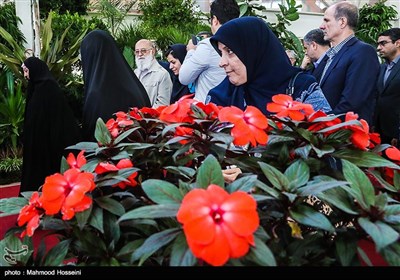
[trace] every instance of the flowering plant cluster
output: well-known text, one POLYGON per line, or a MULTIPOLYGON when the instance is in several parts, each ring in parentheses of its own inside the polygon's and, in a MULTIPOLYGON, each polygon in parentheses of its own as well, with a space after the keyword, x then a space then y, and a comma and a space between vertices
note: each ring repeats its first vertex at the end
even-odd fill
POLYGON ((387 265, 400 265, 400 151, 395 147, 380 144, 379 134, 369 132, 368 124, 353 113, 337 116, 314 111, 311 106, 294 101, 288 95, 276 95, 266 109, 276 113, 267 118, 257 108, 250 106, 244 111, 234 107, 219 107, 214 104, 203 104, 186 96, 172 105, 156 108, 132 109, 128 112, 117 112, 114 117, 105 123, 99 118, 95 131, 96 143, 82 142, 68 148, 81 151, 63 159, 61 172, 48 177, 38 192, 23 193, 24 197, 0 200, 0 210, 7 213, 19 211, 18 226, 8 231, 0 246, 18 246, 28 243, 30 254, 19 257, 19 265, 62 264, 70 258, 77 265, 163 266, 244 265, 281 266, 320 265, 326 266, 374 265, 377 258, 387 265), (60 242, 46 254, 42 253, 34 255, 30 239, 38 228, 48 230, 59 237, 60 242), (231 184, 225 181, 222 171, 233 164, 243 171, 231 184))

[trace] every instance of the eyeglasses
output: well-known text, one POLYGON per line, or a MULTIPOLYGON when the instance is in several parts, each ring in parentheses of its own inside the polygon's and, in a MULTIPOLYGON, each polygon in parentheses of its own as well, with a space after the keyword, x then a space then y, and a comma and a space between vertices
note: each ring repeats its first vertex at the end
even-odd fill
POLYGON ((135 55, 139 55, 139 54, 143 55, 148 54, 146 53, 152 49, 153 48, 149 48, 147 49, 143 48, 139 50, 135 50, 135 55))
POLYGON ((208 23, 211 24, 212 20, 214 16, 215 15, 210 15, 210 17, 208 19, 208 23))
POLYGON ((389 43, 394 43, 394 41, 381 41, 377 42, 378 47, 380 44, 380 46, 384 46, 389 43))

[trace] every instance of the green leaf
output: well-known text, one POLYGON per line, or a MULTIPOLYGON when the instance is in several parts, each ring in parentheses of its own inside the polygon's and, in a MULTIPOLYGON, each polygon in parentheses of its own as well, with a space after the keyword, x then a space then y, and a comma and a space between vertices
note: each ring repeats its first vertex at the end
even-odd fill
POLYGON ((121 216, 118 221, 119 222, 126 220, 133 219, 154 218, 175 217, 179 209, 180 205, 174 204, 168 204, 164 205, 155 205, 143 206, 130 211, 121 216))
POLYGON ((92 214, 89 221, 89 224, 100 231, 100 232, 104 234, 103 221, 103 209, 98 207, 95 207, 92 212, 92 214))
POLYGON ((249 192, 254 188, 257 181, 257 175, 248 175, 250 176, 245 176, 238 179, 237 179, 227 186, 226 189, 229 192, 227 193, 232 193, 236 191, 240 191, 249 192))
POLYGON ((121 235, 121 231, 120 226, 117 222, 117 217, 114 215, 108 212, 104 212, 104 234, 106 238, 107 242, 115 244, 117 244, 119 240, 121 235))
POLYGON ((364 210, 369 210, 371 206, 375 204, 375 192, 373 187, 370 181, 364 172, 354 164, 346 160, 342 160, 343 164, 343 173, 345 178, 351 185, 348 187, 342 186, 342 188, 346 190, 354 197, 364 210))
POLYGON ((164 169, 173 174, 181 175, 188 179, 192 179, 196 172, 193 168, 191 168, 183 166, 166 166, 168 167, 164 167, 164 169))
POLYGON ((325 128, 318 131, 316 132, 320 133, 324 133, 340 129, 341 128, 348 126, 355 125, 361 126, 361 125, 360 121, 356 120, 350 120, 352 121, 348 121, 344 122, 331 126, 325 128))
POLYGON ((378 251, 382 250, 385 247, 397 241, 400 235, 400 234, 387 224, 380 221, 372 222, 367 218, 361 217, 358 218, 358 222, 362 228, 366 231, 366 233, 370 235, 376 245, 378 251))
POLYGON ((274 167, 266 163, 262 162, 258 162, 259 166, 260 166, 262 171, 267 178, 271 183, 273 186, 279 190, 287 190, 289 185, 289 181, 284 174, 274 167))
POLYGON ((344 149, 346 150, 340 150, 333 153, 332 156, 347 160, 356 165, 360 167, 388 167, 396 169, 399 169, 400 167, 392 162, 384 158, 377 154, 370 152, 358 150, 344 149))
MULTIPOLYGON (((134 252, 131 258, 132 263, 133 262, 139 259, 143 256, 146 256, 146 258, 150 256, 162 247, 169 243, 176 238, 176 237, 181 231, 181 229, 177 228, 171 228, 173 229, 168 229, 161 232, 156 233, 147 238, 143 244, 134 252)), ((143 262, 143 258, 141 261, 143 262)))
POLYGON ((150 199, 156 203, 161 204, 180 204, 183 198, 181 193, 178 188, 178 187, 166 181, 153 179, 150 179, 143 182, 142 185, 143 190, 150 199))
POLYGON ((312 145, 310 144, 308 144, 306 145, 295 149, 295 154, 299 156, 304 159, 307 159, 309 156, 310 152, 312 148, 312 145))
POLYGON ((264 191, 268 194, 274 198, 278 199, 280 196, 280 192, 268 186, 261 181, 259 180, 257 180, 256 185, 256 187, 264 191))
POLYGON ((132 253, 143 244, 144 240, 140 239, 126 243, 121 249, 120 249, 116 256, 116 257, 120 258, 127 257, 131 256, 132 253))
POLYGON ((264 266, 277 266, 276 261, 273 254, 266 244, 257 237, 255 236, 254 238, 255 242, 255 246, 250 248, 250 252, 244 257, 247 259, 259 265, 264 266))
POLYGON ((284 174, 289 181, 289 190, 293 190, 297 189, 307 183, 310 177, 310 170, 308 166, 305 162, 301 160, 298 160, 293 163, 286 169, 284 174))
POLYGON ((367 173, 371 174, 384 188, 388 190, 393 192, 397 192, 396 188, 390 184, 384 179, 383 179, 378 170, 367 170, 367 173))
POLYGON ((68 252, 69 246, 71 240, 63 240, 52 248, 46 255, 44 263, 44 266, 58 266, 62 265, 64 259, 68 252))
POLYGON ((344 238, 337 238, 335 244, 336 254, 342 266, 350 266, 355 256, 357 247, 357 243, 355 242, 351 242, 351 240, 348 240, 344 238))
POLYGON ((395 171, 394 174, 394 178, 393 180, 395 189, 398 191, 400 191, 400 173, 399 171, 395 171))
POLYGON ((312 195, 318 196, 318 194, 327 190, 340 186, 350 184, 346 181, 337 181, 327 176, 324 176, 330 179, 325 179, 319 180, 321 177, 316 180, 316 181, 312 180, 308 182, 307 183, 306 185, 300 188, 299 189, 299 195, 305 196, 312 195))
POLYGON ((384 258, 388 263, 391 266, 396 267, 400 267, 400 243, 398 242, 397 242, 383 249, 381 253, 384 257, 384 258))
POLYGON ((112 138, 111 135, 104 122, 101 118, 98 118, 96 123, 95 134, 95 139, 100 143, 105 146, 106 146, 111 143, 112 138))
POLYGON ((181 267, 186 266, 194 266, 197 260, 189 248, 184 235, 182 231, 177 237, 174 242, 172 246, 170 262, 169 265, 172 266, 177 266, 181 267))
POLYGON ((356 215, 359 213, 353 209, 354 205, 353 200, 348 196, 346 191, 340 188, 334 188, 324 191, 326 192, 320 193, 316 196, 323 201, 329 203, 327 204, 333 205, 343 211, 349 214, 356 215))
POLYGON ((102 208, 118 216, 122 216, 125 212, 125 210, 123 206, 117 201, 109 197, 100 197, 95 199, 96 203, 102 208))
POLYGON ((25 265, 31 256, 33 252, 33 246, 31 242, 25 242, 28 238, 26 236, 22 242, 17 236, 11 233, 6 235, 0 242, 0 249, 1 255, 0 262, 0 266, 15 266, 17 263, 21 265, 25 265), (18 254, 13 254, 13 252, 18 252, 18 254))
POLYGON ((208 155, 207 157, 202 163, 198 170, 198 173, 196 179, 196 183, 199 188, 206 188, 210 185, 213 184, 217 185, 221 187, 224 187, 224 180, 221 167, 216 158, 212 155, 208 155))
POLYGON ((0 199, 0 212, 4 212, 1 214, 18 214, 23 207, 28 204, 28 200, 22 197, 12 197, 10 198, 6 198, 0 199))
POLYGON ((91 205, 90 208, 85 210, 86 211, 78 212, 75 214, 75 218, 76 217, 79 229, 82 230, 84 228, 88 221, 92 212, 93 205, 91 205))
POLYGON ((324 155, 333 153, 335 150, 335 148, 330 145, 323 145, 322 147, 318 148, 314 146, 312 146, 313 149, 316 153, 319 158, 323 157, 324 155))
POLYGON ((294 210, 289 210, 290 215, 293 219, 302 224, 322 229, 330 232, 334 232, 335 230, 331 223, 330 222, 325 215, 307 206, 301 205, 300 205, 293 209, 294 210))

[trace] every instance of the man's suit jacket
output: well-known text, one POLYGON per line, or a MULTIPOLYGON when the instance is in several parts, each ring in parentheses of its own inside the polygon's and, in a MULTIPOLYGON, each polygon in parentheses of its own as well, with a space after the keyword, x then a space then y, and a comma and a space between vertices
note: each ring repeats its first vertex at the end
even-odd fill
POLYGON ((381 69, 377 83, 378 94, 376 110, 375 115, 375 122, 376 130, 384 136, 391 139, 395 138, 399 139, 400 115, 400 60, 393 68, 384 86, 383 81, 384 74, 386 70, 386 64, 381 65, 381 69))
POLYGON ((334 57, 322 80, 320 82, 321 87, 333 110, 332 113, 337 114, 346 113, 350 111, 358 114, 360 118, 365 120, 372 125, 372 117, 375 109, 376 93, 376 83, 379 72, 379 61, 375 49, 370 45, 365 43, 354 37, 348 41, 334 57))

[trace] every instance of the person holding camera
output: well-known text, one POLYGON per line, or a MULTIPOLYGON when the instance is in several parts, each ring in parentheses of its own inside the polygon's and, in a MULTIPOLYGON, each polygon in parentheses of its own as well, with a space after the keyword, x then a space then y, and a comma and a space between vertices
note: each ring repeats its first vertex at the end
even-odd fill
MULTIPOLYGON (((186 46, 187 50, 187 54, 179 72, 179 80, 181 84, 188 85, 194 82, 195 88, 195 94, 194 99, 204 103, 209 90, 217 86, 225 79, 226 75, 223 69, 218 66, 220 58, 210 43, 210 37, 200 40, 196 46, 191 38, 186 46)), ((216 0, 211 3, 210 10, 210 18, 211 30, 213 34, 217 31, 220 26, 231 19, 239 17, 240 13, 239 6, 235 0, 216 0)))

